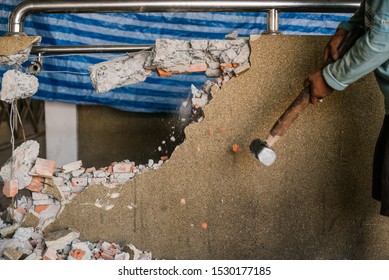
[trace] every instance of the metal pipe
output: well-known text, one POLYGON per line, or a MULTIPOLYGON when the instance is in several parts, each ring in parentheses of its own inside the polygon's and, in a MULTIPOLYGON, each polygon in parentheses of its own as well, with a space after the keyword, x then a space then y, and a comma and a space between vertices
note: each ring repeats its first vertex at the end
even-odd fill
MULTIPOLYGON (((75 13, 98 13, 121 12, 217 12, 232 11, 237 12, 258 11, 270 11, 270 16, 268 13, 268 30, 278 31, 278 11, 299 12, 353 12, 359 7, 360 2, 355 0, 333 1, 321 1, 317 0, 305 1, 288 1, 284 0, 274 1, 252 0, 223 1, 203 0, 172 1, 151 0, 147 1, 129 0, 104 0, 100 1, 90 0, 81 0, 77 1, 63 0, 42 0, 38 1, 28 0, 17 5, 10 15, 8 25, 8 36, 14 36, 27 35, 23 32, 25 19, 32 14, 75 13)), ((91 45, 87 46, 33 46, 31 52, 36 54, 49 53, 85 53, 108 52, 131 52, 150 49, 152 45, 91 45)))
POLYGON ((272 9, 267 12, 267 30, 262 33, 262 34, 269 35, 273 35, 280 34, 280 32, 278 30, 279 26, 278 21, 279 19, 278 14, 278 10, 276 9, 272 9))
POLYGON ((34 54, 63 54, 70 53, 74 54, 89 53, 102 53, 125 52, 135 52, 145 50, 151 50, 155 45, 135 45, 127 44, 129 45, 122 44, 124 45, 89 45, 67 46, 33 46, 31 53, 34 54))
POLYGON ((27 0, 16 6, 9 18, 8 35, 19 35, 23 34, 23 25, 26 18, 31 14, 50 13, 93 13, 126 12, 191 12, 240 11, 266 11, 272 9, 276 9, 280 11, 303 12, 353 12, 360 6, 360 1, 320 1, 316 0, 306 1, 288 1, 284 0, 274 1, 250 0, 232 1, 195 0, 188 1, 170 1, 152 0, 148 1, 128 0, 103 1, 87 0, 74 1, 64 0, 40 0, 42 1, 27 0))

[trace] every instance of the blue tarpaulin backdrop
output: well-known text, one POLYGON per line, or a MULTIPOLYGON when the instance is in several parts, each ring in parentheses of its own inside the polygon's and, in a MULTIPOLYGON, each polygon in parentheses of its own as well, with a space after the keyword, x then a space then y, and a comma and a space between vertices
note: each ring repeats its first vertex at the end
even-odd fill
MULTIPOLYGON (((209 13, 113 13, 91 14, 42 14, 29 16, 25 23, 25 32, 29 35, 38 35, 42 37, 42 45, 72 45, 95 44, 154 44, 157 38, 181 39, 185 40, 194 39, 225 39, 225 35, 237 31, 241 37, 262 33, 266 28, 266 13, 254 12, 239 13, 227 12, 211 12, 209 13)), ((35 99, 83 104, 91 104, 112 106, 124 110, 136 112, 175 112, 182 102, 190 95, 190 84, 200 87, 207 78, 203 73, 186 75, 177 75, 167 78, 160 78, 155 73, 144 82, 116 89, 107 93, 97 94, 92 87, 88 71, 89 66, 124 54, 95 54, 91 55, 54 55, 43 58, 43 71, 37 75, 40 83, 39 91, 34 97, 35 99)), ((283 34, 300 34, 329 35, 333 33, 339 22, 348 18, 351 14, 290 13, 280 13, 279 28, 283 34)), ((2 0, 0 4, 0 36, 7 32, 8 17, 13 8, 22 1, 14 0, 2 0)), ((0 66, 0 76, 7 70, 7 66, 0 66)), ((35 59, 35 55, 31 55, 31 60, 35 59)))

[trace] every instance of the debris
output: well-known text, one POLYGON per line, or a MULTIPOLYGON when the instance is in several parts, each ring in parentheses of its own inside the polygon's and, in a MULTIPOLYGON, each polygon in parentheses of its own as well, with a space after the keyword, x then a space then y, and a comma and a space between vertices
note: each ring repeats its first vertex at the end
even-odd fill
POLYGON ((22 258, 23 254, 22 252, 16 249, 10 248, 6 248, 3 253, 4 257, 5 257, 9 260, 18 260, 22 258))
POLYGON ((232 147, 232 151, 235 153, 240 152, 240 150, 241 150, 239 145, 237 144, 233 144, 232 147))
POLYGON ((43 187, 43 183, 45 179, 43 177, 37 176, 33 176, 31 181, 29 185, 25 187, 27 189, 33 192, 41 192, 43 187))
POLYGON ((38 43, 42 40, 40 36, 0 36, 0 64, 13 65, 19 65, 26 61, 28 58, 33 44, 38 43))
POLYGON ((46 237, 45 240, 46 245, 56 250, 63 250, 66 246, 71 244, 75 239, 79 238, 80 234, 80 233, 74 230, 70 229, 63 229, 65 230, 61 230, 49 233, 46 237))
POLYGON ((76 170, 81 168, 82 166, 82 161, 80 160, 75 162, 74 162, 66 164, 67 165, 63 165, 62 170, 63 168, 63 173, 68 173, 76 170))
POLYGON ((35 228, 38 226, 39 222, 39 214, 36 212, 32 210, 30 210, 25 217, 21 224, 21 227, 30 227, 35 228))
POLYGON ((148 77, 152 75, 152 71, 144 68, 145 63, 150 53, 143 51, 130 56, 130 55, 118 58, 91 66, 89 68, 90 75, 92 83, 97 93, 107 92, 113 89, 124 86, 144 81, 148 77))
POLYGON ((28 74, 15 70, 9 70, 4 73, 2 80, 2 86, 0 94, 0 100, 10 103, 17 99, 22 99, 33 96, 38 90, 39 85, 38 80, 35 76, 28 74))
POLYGON ((13 179, 17 179, 19 183, 19 189, 22 189, 30 184, 32 177, 28 174, 34 163, 38 155, 39 151, 39 143, 33 140, 28 140, 15 149, 14 153, 14 157, 9 159, 4 166, 0 169, 0 175, 3 179, 5 181, 13 179), (11 165, 13 172, 13 178, 11 178, 11 165))
POLYGON ((209 225, 205 222, 202 223, 202 228, 203 230, 207 230, 208 226, 209 225))
POLYGON ((15 232, 13 236, 13 239, 15 239, 21 242, 22 243, 30 239, 34 230, 34 228, 30 227, 19 227, 15 232))
POLYGON ((15 223, 15 224, 8 227, 7 227, 0 229, 0 236, 4 238, 6 238, 13 235, 14 233, 20 226, 19 224, 15 223))
POLYGON ((180 203, 181 206, 184 206, 186 203, 186 199, 185 198, 181 198, 180 203))
POLYGON ((59 257, 56 250, 50 247, 48 247, 45 252, 43 256, 43 260, 57 260, 59 257))
POLYGON ((226 40, 193 40, 189 41, 181 40, 157 39, 155 49, 155 54, 151 65, 156 69, 159 76, 167 77, 173 74, 200 72, 205 72, 208 77, 219 77, 227 74, 228 71, 221 67, 220 62, 230 64, 234 63, 236 67, 249 65, 249 59, 250 51, 248 41, 244 39, 226 40))
POLYGON ((150 252, 144 252, 140 250, 139 250, 132 244, 130 244, 129 247, 134 253, 134 255, 133 259, 136 260, 151 260, 152 258, 152 253, 150 252))
POLYGON ((53 175, 55 168, 56 164, 55 161, 51 160, 44 159, 40 158, 37 158, 35 163, 34 170, 34 171, 38 176, 51 178, 53 175))

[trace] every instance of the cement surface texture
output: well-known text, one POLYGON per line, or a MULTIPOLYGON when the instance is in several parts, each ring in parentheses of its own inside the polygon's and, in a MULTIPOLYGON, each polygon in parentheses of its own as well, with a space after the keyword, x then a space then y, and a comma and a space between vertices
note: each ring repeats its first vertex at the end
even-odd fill
POLYGON ((389 219, 379 215, 379 203, 371 198, 371 174, 374 145, 383 119, 383 100, 372 75, 362 79, 344 91, 335 93, 321 103, 307 108, 275 147, 278 158, 271 167, 263 166, 249 151, 250 142, 257 137, 264 139, 275 121, 302 89, 302 84, 308 74, 321 66, 322 52, 328 38, 317 37, 281 36, 262 36, 251 43, 251 69, 228 83, 215 97, 205 109, 205 120, 185 128, 186 138, 160 170, 146 172, 125 185, 108 187, 98 185, 90 187, 74 199, 49 229, 75 228, 81 232, 81 239, 93 241, 104 240, 122 243, 131 242, 139 248, 152 252, 154 257, 160 259, 389 259, 389 219), (108 211, 93 206, 97 198, 115 205, 108 211), (120 192, 119 198, 107 200, 111 192, 120 192), (242 151, 234 153, 231 148, 236 142, 242 151))

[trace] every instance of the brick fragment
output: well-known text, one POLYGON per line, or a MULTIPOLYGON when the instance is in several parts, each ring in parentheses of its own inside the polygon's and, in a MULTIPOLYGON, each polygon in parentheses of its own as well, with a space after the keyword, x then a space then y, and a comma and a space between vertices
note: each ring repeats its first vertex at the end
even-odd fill
POLYGON ((163 77, 169 77, 173 75, 173 73, 168 71, 166 71, 160 68, 158 68, 156 69, 158 76, 163 77))
POLYGON ((62 167, 64 173, 72 172, 73 171, 81 168, 82 166, 82 161, 80 160, 75 162, 69 163, 67 164, 62 167))
POLYGON ((131 172, 133 168, 133 164, 124 162, 122 163, 116 163, 113 167, 113 172, 116 173, 127 173, 131 172))
POLYGON ((6 181, 3 187, 3 194, 7 197, 15 197, 19 190, 18 188, 19 184, 18 185, 18 180, 14 179, 11 179, 6 181))
POLYGON ((49 205, 36 205, 34 211, 39 214, 41 212, 47 209, 49 205))
POLYGON ((114 260, 114 256, 111 255, 105 252, 103 252, 102 251, 101 256, 104 260, 114 260))
POLYGON ((56 164, 54 160, 50 160, 39 158, 37 158, 34 168, 37 175, 39 175, 43 177, 47 177, 51 178, 52 177, 55 170, 55 168, 56 164))
POLYGON ((235 153, 239 152, 241 149, 239 145, 237 144, 233 144, 232 147, 232 151, 235 153))
POLYGON ((43 256, 43 260, 56 260, 58 259, 58 255, 56 250, 50 247, 48 247, 45 252, 43 256))
POLYGON ((70 254, 74 259, 79 260, 83 259, 84 256, 86 252, 80 249, 74 249, 76 250, 72 250, 70 253, 70 254))
POLYGON ((44 178, 40 176, 33 176, 31 182, 26 188, 27 189, 33 192, 41 192, 41 191, 43 187, 44 178))

